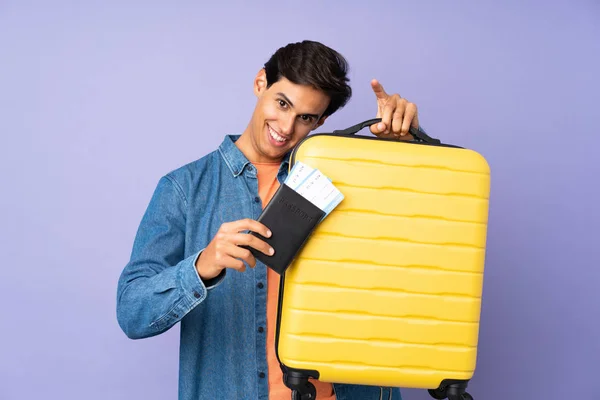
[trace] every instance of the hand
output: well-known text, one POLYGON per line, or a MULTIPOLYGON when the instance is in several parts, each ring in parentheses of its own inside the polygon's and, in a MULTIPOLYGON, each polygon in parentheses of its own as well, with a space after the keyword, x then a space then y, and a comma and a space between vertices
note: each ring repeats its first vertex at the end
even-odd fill
POLYGON ((270 237, 271 233, 266 226, 254 220, 248 219, 245 219, 222 224, 215 236, 198 258, 196 262, 196 268, 200 277, 204 280, 210 279, 218 276, 221 271, 226 268, 230 268, 242 272, 246 270, 245 262, 252 268, 256 266, 256 261, 250 250, 238 246, 249 246, 268 255, 274 255, 274 250, 266 242, 248 233, 241 233, 239 232, 247 230, 261 234, 264 237, 270 237))
POLYGON ((379 137, 386 138, 392 137, 407 140, 413 139, 409 132, 409 127, 419 128, 419 126, 417 106, 396 94, 388 95, 381 84, 376 79, 372 79, 371 85, 376 97, 378 110, 376 117, 383 120, 379 123, 375 124, 370 127, 371 132, 379 137))

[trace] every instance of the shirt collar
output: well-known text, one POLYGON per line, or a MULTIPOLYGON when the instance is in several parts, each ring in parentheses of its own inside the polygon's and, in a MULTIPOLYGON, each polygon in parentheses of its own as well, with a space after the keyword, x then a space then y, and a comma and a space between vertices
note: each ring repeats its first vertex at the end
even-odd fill
MULTIPOLYGON (((219 151, 229 169, 234 177, 239 176, 243 171, 245 167, 251 163, 235 144, 235 142, 239 139, 241 135, 226 135, 223 141, 219 147, 219 151)), ((289 161, 291 152, 288 152, 282 161, 280 168, 280 172, 284 171, 287 172, 289 167, 289 161)))

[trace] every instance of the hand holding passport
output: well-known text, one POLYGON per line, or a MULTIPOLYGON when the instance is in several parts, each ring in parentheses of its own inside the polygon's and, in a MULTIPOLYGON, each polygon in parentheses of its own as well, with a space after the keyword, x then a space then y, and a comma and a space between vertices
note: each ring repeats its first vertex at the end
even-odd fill
POLYGON ((267 238, 255 232, 250 232, 276 249, 274 255, 269 256, 250 247, 247 247, 255 257, 280 274, 285 271, 319 222, 323 219, 344 199, 343 195, 322 172, 298 161, 292 169, 287 178, 264 209, 258 221, 265 225, 272 233, 271 237, 267 238))

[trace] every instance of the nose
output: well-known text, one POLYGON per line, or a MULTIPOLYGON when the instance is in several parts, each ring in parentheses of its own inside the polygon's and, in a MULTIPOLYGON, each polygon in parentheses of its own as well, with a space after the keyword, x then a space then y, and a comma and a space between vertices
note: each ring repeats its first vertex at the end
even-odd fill
POLYGON ((291 113, 287 113, 283 118, 280 125, 281 133, 286 136, 290 137, 293 133, 295 121, 295 116, 291 113))

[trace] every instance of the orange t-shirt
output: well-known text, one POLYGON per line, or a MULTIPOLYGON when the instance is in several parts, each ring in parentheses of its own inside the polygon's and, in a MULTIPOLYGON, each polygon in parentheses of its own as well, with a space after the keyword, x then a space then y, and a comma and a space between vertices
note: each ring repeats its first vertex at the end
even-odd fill
MULTIPOLYGON (((275 336, 277 312, 279 288, 279 275, 271 269, 267 267, 267 327, 266 331, 267 337, 266 343, 267 347, 267 353, 269 388, 269 400, 289 400, 291 397, 291 391, 283 382, 283 376, 275 351, 275 336)), ((264 208, 268 203, 279 187, 279 183, 277 177, 280 165, 279 163, 252 163, 257 168, 258 190, 264 208)), ((311 383, 314 384, 317 390, 317 400, 336 400, 332 385, 333 384, 311 379, 311 383)))

